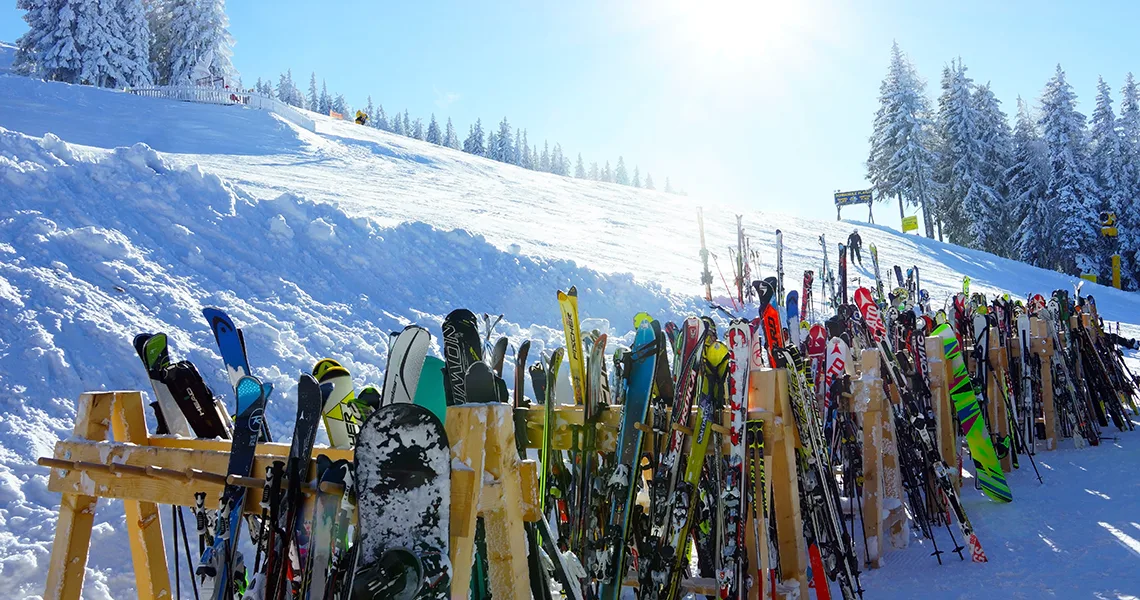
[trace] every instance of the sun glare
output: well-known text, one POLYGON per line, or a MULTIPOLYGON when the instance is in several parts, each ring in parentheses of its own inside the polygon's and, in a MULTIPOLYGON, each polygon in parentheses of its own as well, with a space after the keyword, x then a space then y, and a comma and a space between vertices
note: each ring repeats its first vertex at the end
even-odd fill
POLYGON ((812 2, 788 2, 773 0, 707 0, 700 2, 672 0, 666 6, 679 42, 696 57, 730 62, 739 66, 788 58, 787 54, 800 50, 814 37, 813 26, 821 25, 814 17, 815 10, 812 2))

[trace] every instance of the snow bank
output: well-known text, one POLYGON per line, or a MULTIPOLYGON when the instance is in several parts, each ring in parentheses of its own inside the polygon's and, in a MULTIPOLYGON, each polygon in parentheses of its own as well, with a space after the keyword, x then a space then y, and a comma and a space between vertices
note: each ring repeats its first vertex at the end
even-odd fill
MULTIPOLYGON (((241 189, 195 167, 178 168, 143 143, 107 152, 85 151, 49 135, 38 139, 0 128, 0 311, 12 317, 0 321, 0 436, 4 449, 0 470, 0 513, 8 519, 0 535, 0 589, 35 594, 43 583, 57 497, 45 491, 46 472, 33 463, 70 431, 77 394, 89 389, 147 389, 145 375, 129 342, 140 331, 167 331, 176 357, 194 360, 216 392, 230 395, 209 329, 200 314, 203 305, 223 306, 244 329, 256 373, 277 386, 268 412, 272 430, 287 436, 295 409, 295 378, 323 356, 337 357, 363 383, 380 384, 391 332, 414 320, 434 330, 438 355, 439 322, 456 306, 507 316, 500 328, 514 339, 535 338, 533 356, 561 338, 554 290, 578 284, 584 314, 600 324, 615 323, 614 336, 628 335, 630 317, 641 308, 669 319, 699 308, 691 299, 671 297, 654 286, 640 285, 629 276, 600 274, 567 261, 548 261, 503 253, 479 236, 461 230, 443 231, 418 222, 388 228, 291 194, 256 203, 241 189)), ((119 504, 99 513, 106 530, 93 542, 91 592, 127 597, 109 578, 109 573, 130 574, 129 560, 119 552, 98 552, 100 547, 126 548, 119 504)))

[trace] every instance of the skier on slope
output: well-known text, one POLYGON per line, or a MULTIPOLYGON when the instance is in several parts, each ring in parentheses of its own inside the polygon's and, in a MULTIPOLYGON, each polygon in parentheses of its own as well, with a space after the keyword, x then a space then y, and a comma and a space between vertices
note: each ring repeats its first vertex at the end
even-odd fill
POLYGON ((861 238, 856 228, 850 235, 848 239, 847 244, 853 263, 857 263, 862 267, 861 258, 861 238))
POLYGON ((368 115, 359 109, 356 113, 355 122, 359 125, 365 125, 368 119, 368 115))

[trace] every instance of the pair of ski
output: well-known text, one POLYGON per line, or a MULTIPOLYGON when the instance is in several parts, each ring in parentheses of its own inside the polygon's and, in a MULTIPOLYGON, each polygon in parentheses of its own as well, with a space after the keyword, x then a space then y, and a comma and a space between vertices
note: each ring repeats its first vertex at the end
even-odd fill
POLYGON ((219 398, 215 398, 195 366, 188 361, 171 362, 168 337, 165 333, 141 333, 134 338, 133 345, 147 372, 155 397, 152 407, 162 415, 158 422, 166 428, 158 430, 158 434, 171 434, 183 437, 214 438, 230 439, 233 425, 228 412, 219 398))

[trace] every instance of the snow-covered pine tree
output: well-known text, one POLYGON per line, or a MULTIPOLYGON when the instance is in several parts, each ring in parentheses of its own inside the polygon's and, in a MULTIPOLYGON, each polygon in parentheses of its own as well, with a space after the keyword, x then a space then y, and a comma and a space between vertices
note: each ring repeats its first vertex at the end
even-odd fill
POLYGON ((1051 169, 1045 196, 1046 203, 1052 207, 1059 253, 1054 264, 1044 265, 1070 274, 1095 273, 1098 261, 1095 251, 1099 233, 1095 208, 1098 196, 1095 183, 1090 175, 1086 146, 1085 116, 1076 110, 1076 97, 1059 64, 1054 77, 1047 83, 1042 99, 1042 115, 1039 122, 1047 149, 1051 169))
POLYGON ((26 11, 24 18, 30 30, 18 39, 14 66, 17 72, 40 77, 49 80, 105 86, 114 86, 126 81, 119 69, 117 56, 124 50, 123 23, 114 2, 101 3, 97 0, 19 0, 16 7, 26 11))
POLYGON ((650 190, 655 190, 653 180, 651 175, 647 172, 645 180, 645 186, 644 184, 645 189, 650 190))
POLYGON ((122 39, 124 46, 117 58, 117 68, 123 77, 122 84, 135 87, 152 85, 153 81, 150 66, 150 57, 151 34, 142 0, 118 0, 116 12, 120 15, 123 27, 122 39))
POLYGON ((1018 225, 1014 236, 1015 256, 1021 261, 1036 265, 1053 264, 1056 253, 1056 238, 1051 234, 1052 224, 1045 198, 1050 167, 1044 142, 1025 102, 1018 96, 1018 112, 1013 137, 1013 162, 1006 174, 1009 188, 1008 206, 1014 220, 1018 225))
POLYGON ((927 237, 934 237, 934 223, 931 199, 939 196, 938 186, 933 178, 934 156, 929 104, 924 92, 925 83, 895 42, 892 47, 890 64, 887 75, 880 86, 879 107, 875 116, 867 167, 868 176, 878 197, 883 200, 893 197, 898 198, 901 217, 904 203, 922 207, 927 237))
MULTIPOLYGON (((152 73, 153 80, 156 85, 168 85, 170 81, 170 27, 172 16, 172 0, 142 0, 150 34, 149 62, 152 73)), ((273 88, 271 82, 268 87, 273 88)))
POLYGON ((306 99, 307 108, 312 111, 319 111, 320 101, 321 97, 317 89, 317 84, 314 70, 311 74, 308 95, 306 99))
POLYGON ((624 160, 623 156, 619 156, 614 175, 615 183, 622 185, 629 185, 629 176, 625 166, 624 160))
POLYGON ((341 94, 336 94, 333 100, 332 110, 344 116, 348 116, 349 110, 345 97, 341 94))
POLYGON ((589 172, 588 179, 595 181, 601 181, 601 173, 598 166, 597 162, 591 162, 589 172))
POLYGON ((946 65, 943 70, 935 129, 940 147, 934 167, 934 179, 940 184, 941 192, 931 203, 939 231, 953 243, 969 247, 979 247, 973 238, 972 225, 980 207, 979 196, 976 189, 978 164, 981 159, 977 144, 976 116, 971 98, 972 79, 966 76, 966 67, 958 60, 946 65), (973 206, 967 207, 967 197, 973 206))
POLYGON ((670 179, 666 176, 664 191, 666 193, 674 193, 674 191, 671 186, 670 179))
POLYGON ((631 182, 631 186, 640 188, 641 184, 638 166, 635 165, 631 182))
POLYGON ((411 137, 418 140, 425 140, 425 131, 422 119, 417 117, 413 123, 412 129, 412 133, 411 137))
POLYGON ((280 74, 275 94, 276 98, 283 103, 293 105, 294 101, 294 90, 296 89, 291 76, 291 68, 284 73, 280 74))
POLYGON ((1122 258, 1122 285, 1128 289, 1136 290, 1140 283, 1140 203, 1135 200, 1140 197, 1140 95, 1132 74, 1128 72, 1121 93, 1120 113, 1118 119, 1118 127, 1120 135, 1122 159, 1122 183, 1126 197, 1132 200, 1124 203, 1117 213, 1118 221, 1118 245, 1122 258))
POLYGON ((611 168, 610 164, 607 159, 601 172, 601 180, 605 182, 612 183, 613 181, 613 172, 611 168))
MULTIPOLYGON (((1092 115, 1090 135, 1090 162, 1091 174, 1100 194, 1090 202, 1089 208, 1098 214, 1102 211, 1120 212, 1128 198, 1123 167, 1122 145, 1117 127, 1117 119, 1113 111, 1110 89, 1102 78, 1098 78, 1096 105, 1092 115)), ((1111 285, 1111 255, 1116 252, 1116 241, 1097 234, 1098 250, 1098 268, 1096 272, 1100 281, 1111 285)))
POLYGON ((73 71, 71 61, 78 58, 78 54, 74 49, 74 42, 66 43, 61 35, 66 32, 66 39, 70 40, 70 29, 74 14, 65 0, 17 0, 16 8, 25 11, 23 18, 29 29, 16 40, 17 49, 13 63, 13 69, 20 74, 40 77, 47 80, 59 80, 70 76, 66 71, 73 71), (60 67, 67 64, 66 70, 60 67), (74 59, 69 54, 75 53, 74 59))
POLYGON ((540 160, 537 148, 537 144, 530 147, 530 162, 532 170, 537 170, 540 164, 540 160))
POLYGON ((433 144, 440 145, 442 141, 442 135, 434 113, 432 113, 429 125, 425 136, 425 140, 433 144))
POLYGON ((445 128, 445 132, 443 140, 443 145, 449 148, 455 149, 459 149, 459 143, 458 138, 450 117, 449 117, 445 128))
POLYGON ((411 136, 413 132, 413 127, 411 119, 410 121, 409 113, 406 108, 402 116, 402 120, 404 135, 411 136))
POLYGON ((980 221, 974 225, 983 233, 975 233, 981 247, 988 252, 1009 257, 1013 257, 1013 247, 1010 243, 1019 223, 1015 221, 1009 207, 1009 187, 1006 175, 1013 163, 1012 135, 1007 116, 1002 109, 988 82, 976 88, 972 96, 977 119, 976 123, 978 136, 980 159, 978 174, 985 193, 982 199, 980 221))
POLYGON ((375 107, 371 95, 368 95, 365 107, 362 109, 367 117, 366 123, 368 126, 375 127, 373 120, 375 116, 375 107))
POLYGON ((539 170, 543 172, 551 172, 551 166, 549 142, 544 140, 544 149, 540 157, 539 170))
POLYGON ((477 119, 476 123, 470 127, 469 135, 465 140, 463 146, 463 151, 472 154, 479 155, 483 155, 485 151, 484 144, 484 133, 481 124, 481 119, 477 119))
POLYGON ((407 135, 408 133, 404 126, 403 118, 401 113, 396 112, 389 121, 391 126, 390 131, 393 133, 400 135, 407 135))
POLYGON ((523 153, 522 136, 521 129, 517 128, 515 130, 515 141, 512 150, 511 162, 513 164, 521 166, 523 161, 522 158, 523 153))
POLYGON ((493 130, 488 130, 484 156, 493 160, 497 160, 498 146, 496 138, 496 132, 493 130))
POLYGON ((583 162, 582 156, 579 152, 577 159, 574 176, 578 179, 584 179, 588 176, 583 162))
POLYGON ((318 112, 324 115, 328 115, 332 108, 333 101, 327 90, 327 82, 322 79, 322 88, 319 100, 319 108, 318 112))
POLYGON ((390 123, 381 103, 376 109, 376 115, 370 118, 370 122, 377 128, 386 131, 390 131, 390 123))
POLYGON ((514 150, 512 144, 512 136, 511 127, 505 115, 499 126, 499 130, 495 137, 496 147, 494 153, 497 160, 507 163, 513 163, 514 150))
MULTIPOLYGON (((170 81, 171 85, 192 85, 205 81, 213 83, 216 79, 228 84, 237 78, 237 73, 231 62, 233 40, 229 33, 224 0, 172 0, 169 43, 170 81)), ((300 106, 304 102, 294 98, 293 105, 300 106)))
POLYGON ((562 149, 559 143, 556 143, 551 153, 551 173, 564 176, 568 174, 568 165, 563 153, 562 149))
POLYGON ((117 87, 124 79, 124 75, 117 67, 117 56, 123 49, 123 23, 114 2, 103 2, 99 0, 71 0, 76 16, 75 41, 80 54, 80 71, 75 82, 93 85, 100 87, 117 87))
POLYGON ((519 155, 519 165, 527 169, 534 170, 534 164, 531 159, 531 153, 527 134, 527 130, 523 129, 522 133, 521 142, 516 149, 519 155))

